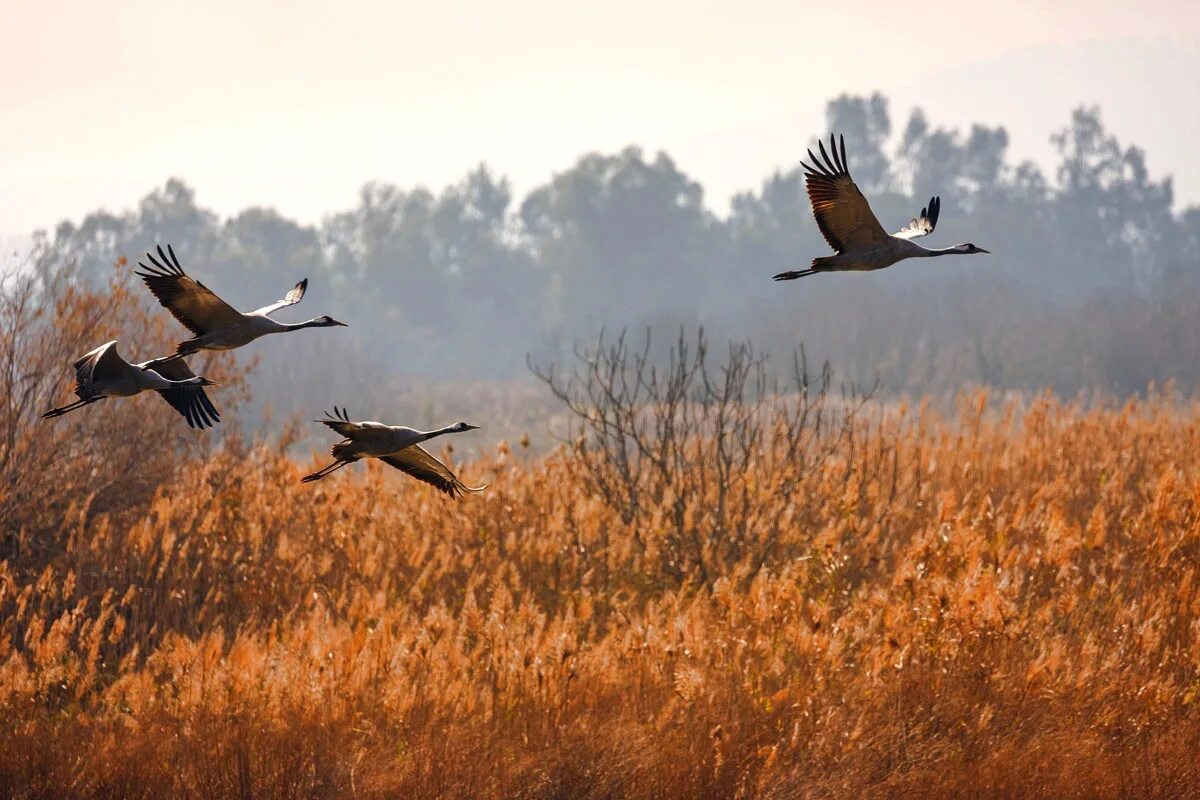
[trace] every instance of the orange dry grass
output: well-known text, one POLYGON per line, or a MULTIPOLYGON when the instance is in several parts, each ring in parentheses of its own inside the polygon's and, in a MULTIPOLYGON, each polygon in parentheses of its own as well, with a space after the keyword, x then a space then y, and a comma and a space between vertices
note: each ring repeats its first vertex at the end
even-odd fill
POLYGON ((738 549, 709 553, 706 583, 666 568, 659 543, 680 521, 702 541, 716 495, 661 496, 632 524, 581 488, 577 451, 517 466, 505 451, 466 469, 466 478, 493 483, 487 494, 455 503, 374 464, 310 487, 297 482, 310 465, 293 463, 275 442, 228 446, 183 465, 136 517, 119 525, 78 503, 46 537, 58 548, 49 565, 29 571, 19 558, 0 566, 0 794, 19 797, 1112 797, 1197 796, 1200 725, 1200 437, 1197 409, 1158 399, 1090 410, 1043 397, 1022 410, 987 411, 981 396, 964 401, 962 419, 944 421, 927 409, 883 411, 807 474, 798 474, 769 443, 758 443, 753 470, 727 479, 751 501, 732 518, 738 549))
POLYGON ((539 460, 514 460, 504 446, 464 476, 494 484, 485 495, 454 503, 380 465, 360 466, 312 487, 297 482, 310 467, 283 455, 296 433, 248 445, 234 429, 237 371, 215 396, 226 413, 225 440, 189 430, 154 396, 110 402, 46 424, 36 414, 63 397, 72 357, 115 335, 131 342, 126 356, 160 354, 173 333, 125 294, 120 274, 104 294, 80 288, 66 275, 0 281, 0 632, 0 797, 200 797, 1172 797, 1197 795, 1200 681, 1200 414, 1163 398, 1090 411, 1045 397, 1024 408, 991 409, 984 396, 965 399, 960 419, 944 420, 929 410, 870 406, 842 427, 819 413, 800 438, 787 433, 789 400, 676 412, 704 422, 633 458, 586 440, 539 460), (717 413, 748 423, 701 435, 717 413))

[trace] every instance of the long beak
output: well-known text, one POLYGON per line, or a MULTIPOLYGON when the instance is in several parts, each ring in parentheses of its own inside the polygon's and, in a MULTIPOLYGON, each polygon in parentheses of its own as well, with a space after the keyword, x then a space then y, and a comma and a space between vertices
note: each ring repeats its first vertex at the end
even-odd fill
POLYGON ((465 429, 472 430, 478 429, 481 427, 476 425, 468 424, 464 424, 465 429))
POLYGON ((335 325, 345 327, 349 327, 349 325, 348 324, 337 321, 335 321, 335 325))
POLYGON ((986 250, 986 249, 976 247, 977 251, 977 252, 981 253, 990 254, 991 251, 986 250))

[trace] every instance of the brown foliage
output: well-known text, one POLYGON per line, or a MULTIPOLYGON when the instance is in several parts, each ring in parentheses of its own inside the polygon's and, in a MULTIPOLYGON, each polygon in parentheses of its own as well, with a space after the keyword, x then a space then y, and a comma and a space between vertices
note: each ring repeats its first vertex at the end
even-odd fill
MULTIPOLYGON (((488 493, 456 503, 377 464, 312 487, 297 482, 311 464, 292 461, 277 441, 190 451, 169 440, 149 438, 140 457, 174 465, 108 511, 87 506, 94 473, 64 470, 51 493, 59 510, 33 516, 53 550, 36 559, 19 547, 0 566, 0 794, 18 797, 1120 797, 1196 796, 1200 685, 1200 435, 1196 408, 1158 399, 1087 409, 1048 398, 997 407, 982 395, 962 399, 959 419, 944 419, 928 408, 870 403, 849 414, 812 394, 810 412, 839 424, 802 427, 803 470, 785 429, 799 402, 763 394, 720 460, 707 411, 681 400, 675 411, 708 421, 668 444, 640 423, 664 412, 644 406, 630 418, 620 401, 604 413, 680 461, 664 471, 632 452, 623 466, 584 422, 580 443, 533 462, 515 462, 505 448, 464 470, 467 480, 492 483, 488 493)), ((22 441, 44 429, 27 415, 13 425, 22 441)), ((112 429, 98 426, 88 434, 108 443, 112 429)), ((145 476, 136 459, 121 467, 145 476)))
MULTIPOLYGON (((96 290, 79 281, 70 265, 56 272, 19 269, 0 275, 0 506, 0 558, 10 557, 25 567, 41 566, 62 544, 53 538, 65 517, 73 513, 107 516, 124 523, 126 512, 144 506, 160 484, 189 459, 207 451, 213 438, 178 424, 179 416, 152 393, 128 399, 111 400, 71 413, 51 423, 39 420, 43 411, 73 399, 74 373, 70 366, 79 356, 110 339, 118 339, 121 355, 134 362, 172 353, 179 334, 178 327, 129 295, 127 287, 131 270, 119 263, 107 286, 96 290)), ((245 396, 241 371, 204 357, 192 361, 198 372, 223 383, 212 395, 219 409, 232 412, 245 396)))

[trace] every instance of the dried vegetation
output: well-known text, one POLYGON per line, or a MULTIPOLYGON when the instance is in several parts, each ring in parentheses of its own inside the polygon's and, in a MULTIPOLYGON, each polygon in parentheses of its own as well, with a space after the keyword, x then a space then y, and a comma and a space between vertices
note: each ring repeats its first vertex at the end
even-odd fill
MULTIPOLYGON (((1046 396, 1013 404, 967 395, 954 414, 833 393, 825 374, 774 387, 749 348, 734 347, 718 368, 702 343, 676 345, 673 361, 658 370, 619 340, 582 354, 574 376, 544 376, 576 413, 568 443, 546 457, 517 457, 503 444, 462 471, 494 488, 459 504, 375 464, 311 488, 297 482, 309 467, 284 453, 289 440, 246 441, 230 429, 219 443, 187 429, 156 397, 111 403, 44 425, 36 414, 61 396, 70 357, 109 336, 95 298, 63 282, 5 283, 0 348, 0 691, 0 795, 23 798, 76 797, 599 797, 1179 797, 1197 794, 1200 732, 1200 432, 1197 407, 1164 397, 1083 407, 1046 396)), ((166 344, 158 324, 142 316, 128 335, 166 344)), ((217 395, 228 410, 238 392, 217 395)))

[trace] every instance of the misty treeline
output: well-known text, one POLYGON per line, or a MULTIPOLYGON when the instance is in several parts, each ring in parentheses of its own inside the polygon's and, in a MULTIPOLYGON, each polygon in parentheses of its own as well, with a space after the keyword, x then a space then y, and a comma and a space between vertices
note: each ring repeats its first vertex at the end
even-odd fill
POLYGON ((1079 108, 1053 138, 1059 162, 1050 176, 1009 148, 1006 129, 975 124, 967 131, 939 127, 919 109, 897 126, 884 96, 840 96, 827 104, 827 130, 844 134, 853 174, 886 229, 897 230, 936 193, 943 199, 939 228, 926 242, 935 246, 971 241, 994 252, 991 256, 904 263, 880 273, 818 276, 783 286, 769 278, 828 252, 810 213, 798 162, 818 131, 796 131, 796 165, 768 176, 757 189, 737 194, 725 216, 706 207, 703 188, 664 152, 651 157, 635 146, 613 155, 590 154, 518 199, 507 180, 482 165, 440 192, 371 182, 362 189, 357 207, 328 215, 318 227, 299 224, 268 208, 250 208, 226 220, 201 206, 189 184, 173 178, 125 214, 98 212, 38 236, 35 267, 51 274, 71 263, 88 281, 107 282, 122 255, 129 273, 141 252, 170 241, 187 269, 240 308, 273 302, 300 277, 310 277, 309 296, 281 318, 300 319, 326 313, 351 322, 350 330, 297 333, 263 345, 263 369, 283 385, 271 391, 276 408, 293 412, 344 399, 354 381, 353 402, 409 389, 412 381, 527 378, 526 364, 568 360, 576 343, 624 326, 661 330, 666 342, 682 327, 706 326, 712 339, 752 340, 786 367, 801 342, 812 359, 831 362, 845 380, 903 392, 947 394, 970 382, 1024 390, 1050 385, 1065 394, 1091 388, 1127 394, 1170 379, 1190 390, 1200 375, 1200 207, 1175 211, 1170 179, 1151 180, 1143 150, 1122 143, 1104 128, 1099 109, 1079 108))

